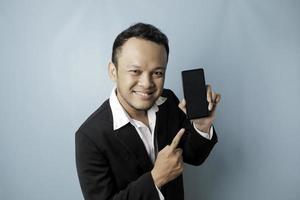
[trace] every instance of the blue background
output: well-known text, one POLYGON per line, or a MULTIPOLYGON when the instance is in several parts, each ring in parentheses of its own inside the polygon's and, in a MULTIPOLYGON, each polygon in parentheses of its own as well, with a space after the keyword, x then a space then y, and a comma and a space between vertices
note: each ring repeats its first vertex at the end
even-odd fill
POLYGON ((83 121, 109 96, 113 83, 108 79, 107 67, 110 57, 113 40, 119 32, 136 22, 141 21, 154 24, 167 34, 170 40, 170 54, 165 87, 173 89, 180 99, 182 95, 180 70, 205 66, 206 80, 216 91, 222 93, 222 101, 219 105, 215 127, 219 135, 219 142, 205 164, 199 167, 186 166, 184 174, 186 199, 207 199, 214 200, 225 199, 238 200, 267 199, 280 200, 284 199, 295 200, 300 198, 300 155, 300 105, 300 1, 292 0, 239 0, 160 1, 156 0, 116 1, 96 1, 90 0, 80 1, 62 0, 43 1, 1 0, 0 5, 0 182, 0 200, 28 200, 83 199, 76 174, 74 151, 74 133, 83 121))

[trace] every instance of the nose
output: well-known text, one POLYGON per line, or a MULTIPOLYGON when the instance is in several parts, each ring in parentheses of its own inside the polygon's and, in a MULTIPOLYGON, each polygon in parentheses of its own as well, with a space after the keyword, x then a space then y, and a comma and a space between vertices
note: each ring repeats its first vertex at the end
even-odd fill
POLYGON ((154 86, 153 79, 152 81, 152 76, 149 74, 142 74, 140 77, 138 84, 140 86, 147 89, 148 88, 150 88, 154 86))

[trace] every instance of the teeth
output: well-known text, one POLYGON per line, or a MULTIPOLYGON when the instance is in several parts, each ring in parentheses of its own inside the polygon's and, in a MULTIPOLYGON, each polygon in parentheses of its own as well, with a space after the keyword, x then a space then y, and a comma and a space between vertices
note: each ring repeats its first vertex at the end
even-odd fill
POLYGON ((142 96, 146 96, 145 97, 150 95, 150 93, 148 94, 149 93, 140 92, 136 92, 138 91, 134 92, 142 96))

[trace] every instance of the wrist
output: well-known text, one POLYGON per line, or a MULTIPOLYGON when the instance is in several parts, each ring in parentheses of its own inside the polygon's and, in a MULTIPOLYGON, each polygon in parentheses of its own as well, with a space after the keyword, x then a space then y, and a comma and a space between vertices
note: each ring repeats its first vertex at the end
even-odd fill
POLYGON ((159 188, 163 186, 163 181, 161 177, 160 179, 152 169, 151 174, 152 178, 155 185, 155 186, 159 188))
POLYGON ((194 123, 195 128, 197 128, 197 130, 198 130, 205 133, 209 133, 210 131, 210 127, 211 129, 212 124, 199 124, 195 122, 194 123))

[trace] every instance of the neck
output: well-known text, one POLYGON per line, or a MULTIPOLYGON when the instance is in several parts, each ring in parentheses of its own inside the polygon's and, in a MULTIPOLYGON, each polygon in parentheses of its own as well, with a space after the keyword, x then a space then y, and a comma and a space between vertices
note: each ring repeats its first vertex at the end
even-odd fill
POLYGON ((131 118, 139 121, 143 123, 147 126, 149 126, 147 111, 142 111, 142 110, 140 111, 132 109, 131 110, 130 108, 131 112, 130 111, 125 109, 128 114, 131 118))
POLYGON ((138 115, 134 116, 130 115, 130 117, 143 123, 147 126, 149 126, 148 117, 147 113, 146 113, 142 115, 138 115))

